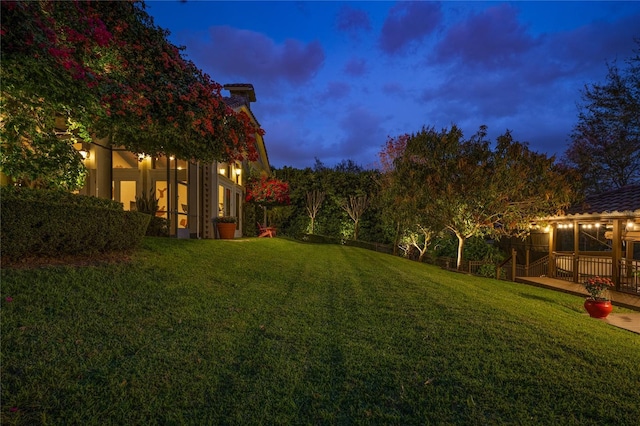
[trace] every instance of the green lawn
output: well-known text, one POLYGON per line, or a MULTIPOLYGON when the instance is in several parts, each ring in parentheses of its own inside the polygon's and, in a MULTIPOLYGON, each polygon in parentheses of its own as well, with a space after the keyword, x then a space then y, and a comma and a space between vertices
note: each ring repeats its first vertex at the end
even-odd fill
POLYGON ((637 425, 640 418, 640 336, 586 316, 582 298, 539 288, 458 274, 375 252, 343 246, 305 244, 278 238, 227 241, 146 239, 143 250, 133 256, 132 263, 79 268, 59 267, 35 270, 1 270, 2 424, 284 424, 486 424, 637 425))

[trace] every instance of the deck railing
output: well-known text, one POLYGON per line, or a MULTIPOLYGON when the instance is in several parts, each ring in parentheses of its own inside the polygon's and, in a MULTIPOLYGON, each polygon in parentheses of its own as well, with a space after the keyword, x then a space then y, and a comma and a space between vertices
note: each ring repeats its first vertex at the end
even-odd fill
POLYGON ((620 291, 640 294, 640 260, 622 258, 620 262, 620 291))
POLYGON ((610 256, 576 255, 572 253, 559 253, 555 252, 553 256, 555 262, 556 278, 576 282, 580 282, 589 277, 597 276, 613 278, 613 271, 612 259, 610 256))
MULTIPOLYGON (((549 275, 549 264, 555 262, 555 273, 548 277, 574 282, 583 282, 587 277, 597 276, 613 278, 613 271, 612 258, 608 256, 586 255, 577 256, 572 253, 565 253, 555 252, 552 257, 546 256, 529 264, 517 264, 513 255, 500 264, 495 265, 480 261, 463 261, 459 270, 476 275, 483 275, 488 269, 482 265, 490 265, 495 269, 497 278, 513 281, 517 277, 540 277, 549 275), (578 274, 576 279, 574 271, 578 274)), ((628 259, 623 258, 617 266, 619 280, 618 291, 640 294, 640 260, 628 259)), ((456 258, 441 257, 436 259, 436 264, 445 269, 456 270, 456 258)))
POLYGON ((542 258, 527 265, 516 264, 516 277, 533 277, 546 276, 548 272, 548 255, 542 258))

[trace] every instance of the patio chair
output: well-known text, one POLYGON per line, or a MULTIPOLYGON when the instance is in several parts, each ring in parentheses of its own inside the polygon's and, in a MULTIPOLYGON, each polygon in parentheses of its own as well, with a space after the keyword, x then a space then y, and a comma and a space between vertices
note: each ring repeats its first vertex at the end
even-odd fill
POLYGON ((259 230, 258 238, 267 237, 272 238, 276 236, 276 228, 272 227, 263 227, 259 222, 257 223, 259 230))

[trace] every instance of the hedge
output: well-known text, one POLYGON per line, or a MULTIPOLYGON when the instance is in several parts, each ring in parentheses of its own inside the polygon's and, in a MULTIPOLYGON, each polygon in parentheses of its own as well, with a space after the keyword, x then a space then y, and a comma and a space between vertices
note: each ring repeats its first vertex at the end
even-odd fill
POLYGON ((27 256, 37 256, 56 257, 62 255, 105 253, 115 251, 126 251, 137 247, 145 234, 151 216, 136 212, 122 210, 122 204, 108 200, 54 191, 2 188, 0 195, 1 222, 0 227, 0 252, 5 259, 17 259, 27 256))
POLYGON ((368 242, 359 240, 350 240, 332 236, 313 234, 299 234, 296 239, 312 243, 323 244, 340 244, 350 246, 357 247, 389 254, 393 253, 393 245, 368 242))

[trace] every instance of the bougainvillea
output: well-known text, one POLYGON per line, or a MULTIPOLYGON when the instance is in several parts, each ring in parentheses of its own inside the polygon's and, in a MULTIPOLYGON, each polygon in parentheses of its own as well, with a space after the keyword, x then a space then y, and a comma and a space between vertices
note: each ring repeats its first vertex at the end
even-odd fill
POLYGON ((247 202, 252 202, 263 206, 286 205, 290 204, 289 185, 288 183, 272 177, 267 176, 263 176, 258 179, 256 178, 250 179, 247 185, 247 190, 245 200, 247 202))
MULTIPOLYGON (((0 130, 3 146, 0 160, 3 172, 17 179, 48 181, 38 161, 58 164, 61 169, 83 169, 80 157, 72 149, 77 136, 88 142, 91 135, 110 138, 114 144, 152 155, 174 155, 180 159, 236 161, 257 159, 254 134, 263 132, 243 113, 236 113, 221 99, 221 86, 180 55, 180 49, 167 40, 168 32, 154 25, 153 20, 145 11, 144 3, 137 1, 107 2, 76 1, 70 2, 47 1, 29 2, 2 1, 0 34, 2 54, 0 105, 3 112, 0 130), (63 128, 55 128, 56 118, 63 123, 63 128)), ((59 186, 72 188, 78 184, 67 183, 59 186)))

